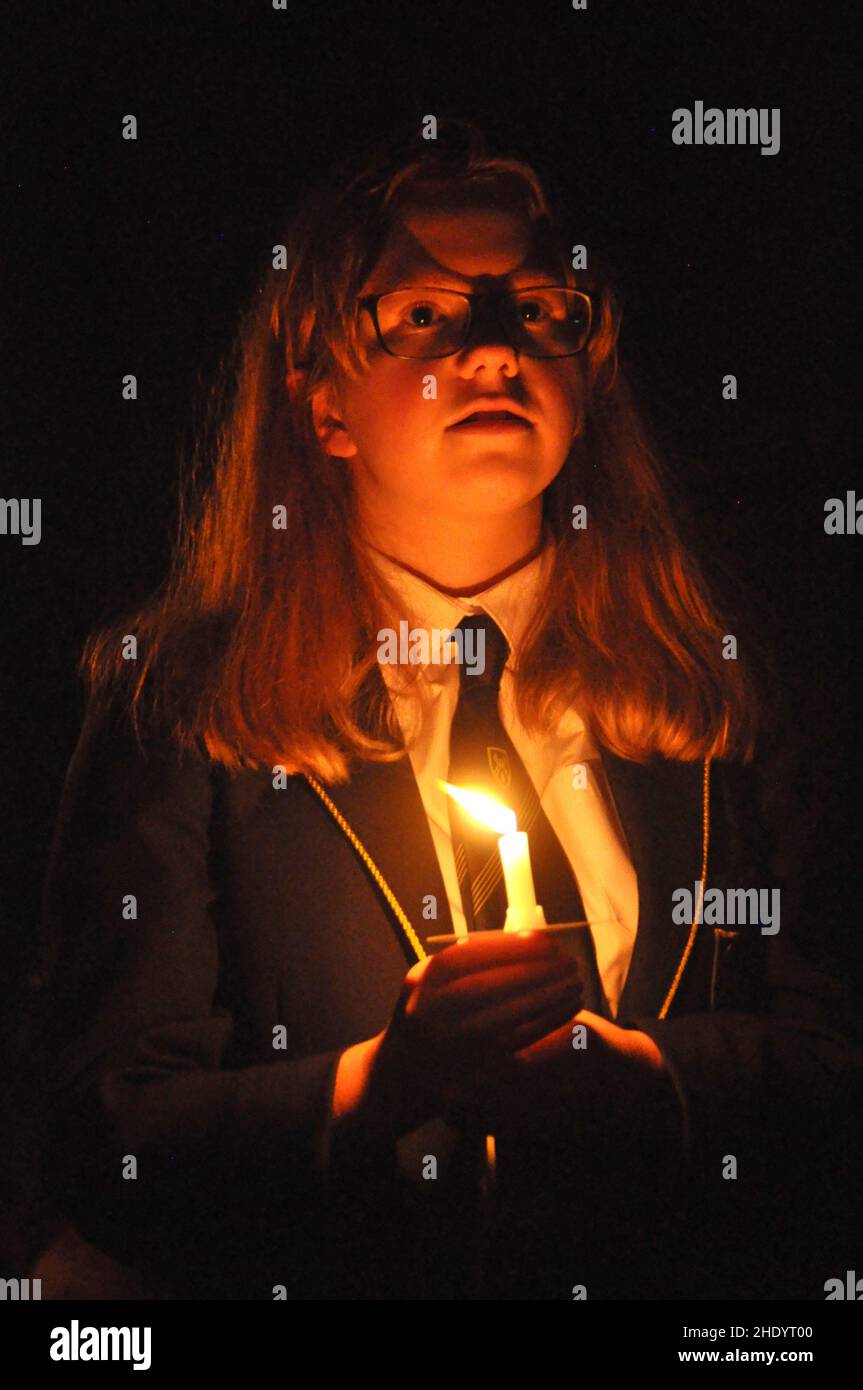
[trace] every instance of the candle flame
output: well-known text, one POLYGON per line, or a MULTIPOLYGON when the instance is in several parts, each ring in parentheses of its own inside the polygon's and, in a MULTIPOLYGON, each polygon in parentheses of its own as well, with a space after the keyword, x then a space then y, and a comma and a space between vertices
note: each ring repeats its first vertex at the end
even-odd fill
POLYGON ((473 818, 499 835, 511 833, 517 831, 517 819, 514 811, 486 795, 482 793, 466 790, 439 779, 439 786, 451 797, 473 818))

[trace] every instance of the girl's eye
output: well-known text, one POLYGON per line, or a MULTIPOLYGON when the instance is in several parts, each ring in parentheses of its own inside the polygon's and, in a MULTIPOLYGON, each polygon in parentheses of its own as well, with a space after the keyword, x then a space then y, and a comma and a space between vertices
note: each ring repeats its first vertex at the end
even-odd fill
POLYGON ((427 301, 419 301, 408 306, 404 311, 403 324, 408 327, 420 329, 430 327, 435 321, 436 307, 427 301))
POLYGON ((545 306, 535 299, 533 300, 526 300, 519 302, 517 310, 518 316, 523 322, 534 323, 541 321, 542 317, 545 313, 545 306))

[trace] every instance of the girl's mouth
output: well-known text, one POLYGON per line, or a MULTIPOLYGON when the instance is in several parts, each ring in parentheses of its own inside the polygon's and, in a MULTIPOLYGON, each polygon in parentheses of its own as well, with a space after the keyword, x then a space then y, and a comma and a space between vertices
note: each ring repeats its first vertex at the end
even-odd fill
POLYGON ((503 430, 531 428, 530 422, 509 412, 492 412, 487 411, 473 413, 449 428, 461 430, 484 429, 498 431, 503 430))

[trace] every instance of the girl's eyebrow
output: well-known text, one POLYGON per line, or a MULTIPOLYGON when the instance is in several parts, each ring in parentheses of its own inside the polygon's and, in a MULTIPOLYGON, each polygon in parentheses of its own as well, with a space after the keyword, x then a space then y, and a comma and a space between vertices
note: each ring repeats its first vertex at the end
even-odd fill
POLYGON ((417 273, 405 279, 399 279, 397 284, 392 284, 389 289, 426 288, 450 288, 470 293, 478 279, 511 282, 522 277, 526 286, 533 285, 535 281, 546 277, 553 280, 557 272, 550 268, 542 268, 538 266, 521 266, 503 276, 487 276, 463 277, 451 272, 430 269, 427 274, 417 273))

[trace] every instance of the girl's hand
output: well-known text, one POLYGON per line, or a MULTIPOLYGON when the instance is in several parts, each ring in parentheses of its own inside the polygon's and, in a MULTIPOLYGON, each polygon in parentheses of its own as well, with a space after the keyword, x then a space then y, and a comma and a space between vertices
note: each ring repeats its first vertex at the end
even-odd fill
POLYGON ((406 974, 402 993, 387 1030, 369 1043, 354 1109, 357 1116, 376 1131, 382 1128, 401 1133, 443 1112, 470 1088, 481 1087, 514 1052, 538 1042, 570 1020, 581 1005, 584 993, 577 965, 544 934, 476 934, 413 967, 406 974))
POLYGON ((654 1103, 674 1101, 673 1088, 661 1052, 649 1036, 637 1030, 626 1029, 584 1009, 561 1026, 502 1061, 491 1077, 485 1077, 462 1096, 450 1115, 452 1122, 493 1133, 540 1131, 552 1134, 560 1119, 598 1123, 642 1120, 654 1103))

